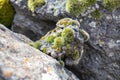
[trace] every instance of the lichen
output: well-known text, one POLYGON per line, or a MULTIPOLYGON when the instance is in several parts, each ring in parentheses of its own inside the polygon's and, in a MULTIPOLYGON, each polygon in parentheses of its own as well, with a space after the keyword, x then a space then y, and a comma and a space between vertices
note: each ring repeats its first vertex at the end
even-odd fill
POLYGON ((111 11, 116 9, 116 8, 120 7, 120 0, 104 0, 103 3, 105 8, 106 8, 111 11))
POLYGON ((74 37, 74 33, 73 29, 72 29, 68 27, 67 27, 63 30, 62 34, 62 38, 63 37, 65 41, 69 43, 73 41, 75 36, 74 37))
POLYGON ((90 36, 89 35, 85 30, 81 29, 79 30, 82 35, 83 35, 84 39, 85 42, 89 40, 90 36))
POLYGON ((97 19, 101 19, 102 17, 102 13, 98 10, 96 9, 95 11, 90 14, 94 17, 93 18, 97 19))
POLYGON ((0 0, 0 23, 6 26, 6 27, 10 27, 12 23, 15 13, 15 11, 9 0, 0 0))
POLYGON ((75 16, 79 16, 81 12, 82 13, 83 12, 89 7, 96 3, 96 0, 67 0, 66 5, 66 12, 67 12, 75 16))
POLYGON ((28 0, 28 5, 29 11, 30 9, 33 13, 37 7, 41 7, 45 4, 45 0, 28 0))
POLYGON ((56 25, 58 26, 56 27, 64 26, 65 27, 71 25, 75 25, 80 26, 79 22, 75 20, 73 20, 69 18, 66 18, 59 20, 56 25))

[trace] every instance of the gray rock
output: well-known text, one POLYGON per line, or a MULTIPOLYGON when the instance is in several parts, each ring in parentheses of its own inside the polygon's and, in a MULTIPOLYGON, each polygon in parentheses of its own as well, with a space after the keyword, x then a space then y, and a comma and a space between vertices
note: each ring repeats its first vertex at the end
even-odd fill
POLYGON ((12 27, 12 31, 26 35, 28 37, 33 40, 37 40, 41 38, 40 37, 44 35, 46 33, 48 32, 46 31, 52 30, 50 29, 54 28, 55 25, 53 21, 46 21, 38 20, 33 17, 26 15, 22 14, 24 13, 18 12, 17 12, 14 19, 12 27))
POLYGON ((73 72, 75 72, 77 76, 78 76, 83 80, 120 80, 120 8, 119 8, 112 12, 109 12, 106 10, 101 9, 102 12, 103 10, 103 16, 101 20, 97 20, 93 18, 89 18, 87 15, 83 20, 83 22, 81 22, 81 27, 87 31, 90 35, 90 38, 88 42, 86 43, 84 51, 83 56, 78 66, 75 66, 69 69, 74 70, 73 72))
MULTIPOLYGON (((90 39, 89 41, 85 43, 85 46, 83 56, 80 62, 79 61, 79 65, 71 67, 66 67, 68 68, 74 72, 81 80, 120 80, 120 40, 120 8, 111 12, 105 9, 101 3, 102 0, 97 0, 98 2, 95 6, 87 10, 89 11, 82 14, 76 19, 80 20, 81 27, 87 31, 90 35, 90 39), (95 8, 99 9, 102 12, 103 16, 100 20, 93 18, 92 16, 87 13, 89 13, 95 10, 95 8)), ((64 2, 63 0, 46 0, 48 1, 43 7, 39 8, 38 7, 35 11, 36 16, 35 14, 34 18, 35 18, 38 20, 45 20, 56 21, 64 17, 73 17, 71 16, 65 12, 64 8, 60 7, 57 7, 57 3, 56 1, 58 1, 58 3, 62 6, 64 6, 64 2), (56 11, 54 12, 53 13, 52 9, 55 5, 56 7, 56 11), (63 2, 63 5, 61 5, 62 4, 63 2), (52 7, 49 7, 50 6, 52 7)), ((32 13, 28 10, 27 5, 27 1, 25 0, 11 0, 12 3, 16 9, 16 11, 24 13, 22 14, 24 15, 28 15, 32 16, 32 13)), ((16 24, 15 22, 13 23, 16 24)))
POLYGON ((47 55, 32 47, 27 44, 30 42, 32 41, 26 38, 26 37, 19 34, 14 33, 9 30, 2 25, 0 24, 0 57, 0 80, 79 80, 76 76, 66 69, 61 66, 58 62, 47 55))

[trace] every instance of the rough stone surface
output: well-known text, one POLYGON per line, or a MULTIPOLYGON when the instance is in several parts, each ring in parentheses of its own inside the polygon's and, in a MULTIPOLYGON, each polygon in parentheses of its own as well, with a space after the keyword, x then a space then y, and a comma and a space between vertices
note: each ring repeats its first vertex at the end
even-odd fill
MULTIPOLYGON (((93 7, 88 9, 88 11, 77 18, 80 22, 82 28, 86 30, 90 35, 90 39, 89 41, 85 43, 85 47, 82 59, 81 60, 77 66, 69 67, 68 68, 74 72, 81 80, 120 80, 120 8, 117 9, 112 12, 111 12, 104 8, 102 4, 101 4, 103 0, 97 0, 97 4, 93 7), (87 13, 89 13, 94 10, 95 10, 95 8, 99 9, 102 13, 103 14, 101 19, 96 19, 92 17, 92 16, 87 13)), ((36 9, 33 17, 37 19, 55 21, 55 22, 60 19, 64 17, 73 17, 71 16, 65 12, 64 8, 60 7, 62 6, 64 6, 64 1, 62 0, 46 0, 48 1, 43 7, 39 8, 36 9), (56 10, 55 9, 55 14, 52 10, 53 6, 56 10), (59 6, 59 7, 56 7, 54 6, 59 6), (58 2, 59 4, 56 3, 58 2), (58 5, 62 5, 60 6, 58 5)), ((28 15, 32 15, 32 13, 28 10, 27 5, 27 1, 25 0, 11 0, 11 1, 16 9, 27 14, 28 15)), ((16 24, 15 22, 14 24, 16 24)))
POLYGON ((54 28, 55 25, 53 21, 48 21, 38 20, 33 17, 26 15, 22 14, 24 13, 18 12, 17 12, 14 19, 12 29, 12 31, 26 35, 28 37, 33 40, 37 40, 41 38, 40 37, 44 35, 46 33, 48 32, 46 31, 52 30, 50 29, 54 28))
POLYGON ((26 37, 19 34, 14 33, 7 29, 2 25, 0 24, 0 57, 0 80, 79 80, 76 76, 66 69, 62 67, 61 66, 58 62, 47 55, 32 47, 27 44, 28 43, 32 41, 26 38, 26 37))

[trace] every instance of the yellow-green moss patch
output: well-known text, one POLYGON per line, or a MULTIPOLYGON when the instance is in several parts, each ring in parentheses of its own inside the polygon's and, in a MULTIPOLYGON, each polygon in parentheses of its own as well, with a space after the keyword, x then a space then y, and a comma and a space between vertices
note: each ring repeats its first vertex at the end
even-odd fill
POLYGON ((33 13, 34 12, 36 7, 40 7, 44 5, 45 4, 45 0, 28 0, 28 5, 29 11, 30 9, 33 13))
POLYGON ((107 8, 107 9, 112 11, 113 10, 119 7, 120 7, 120 0, 104 0, 103 3, 105 8, 107 8))
POLYGON ((0 23, 6 26, 6 27, 10 27, 14 17, 15 11, 9 0, 0 0, 0 23))
POLYGON ((91 6, 96 3, 96 0, 67 0, 66 5, 66 12, 67 12, 73 15, 77 16, 81 15, 79 14, 83 12, 90 6, 91 6))

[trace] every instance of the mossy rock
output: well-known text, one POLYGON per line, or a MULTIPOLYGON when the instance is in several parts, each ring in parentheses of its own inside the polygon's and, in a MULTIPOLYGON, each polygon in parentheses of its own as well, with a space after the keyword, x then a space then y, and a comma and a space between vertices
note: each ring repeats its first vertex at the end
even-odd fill
POLYGON ((83 50, 83 46, 84 42, 88 40, 89 38, 89 34, 85 31, 80 29, 80 25, 78 21, 76 20, 74 20, 69 18, 66 18, 59 20, 56 25, 58 26, 57 27, 50 31, 43 37, 38 41, 40 41, 40 45, 41 45, 39 49, 45 53, 51 56, 56 59, 60 62, 60 64, 64 66, 64 62, 65 64, 66 65, 70 65, 68 66, 75 65, 79 62, 79 61, 81 57, 83 50), (69 60, 71 61, 68 61, 69 60))
POLYGON ((29 11, 30 9, 33 13, 37 7, 41 7, 45 4, 45 0, 28 0, 28 5, 29 11))
POLYGON ((15 11, 12 5, 9 0, 0 0, 0 23, 6 26, 6 27, 10 27, 12 23, 15 13, 15 11))
POLYGON ((116 8, 120 7, 120 0, 104 0, 103 3, 104 7, 111 11, 116 9, 116 8))
POLYGON ((67 0, 66 5, 66 12, 70 13, 71 15, 78 16, 83 12, 89 7, 95 4, 96 2, 96 0, 67 0))

